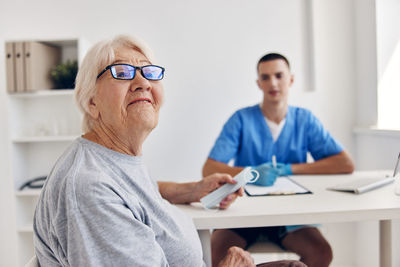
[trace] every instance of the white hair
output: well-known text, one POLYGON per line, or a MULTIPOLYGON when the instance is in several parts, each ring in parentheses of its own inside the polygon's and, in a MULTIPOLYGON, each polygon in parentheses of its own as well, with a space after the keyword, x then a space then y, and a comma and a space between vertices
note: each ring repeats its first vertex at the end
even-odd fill
POLYGON ((89 132, 93 126, 93 119, 90 115, 89 110, 89 103, 96 93, 96 87, 97 75, 107 66, 111 64, 115 59, 115 51, 122 47, 130 48, 140 52, 153 64, 153 54, 150 48, 141 40, 135 37, 124 35, 119 35, 111 39, 100 41, 91 48, 86 55, 79 67, 79 70, 76 78, 75 95, 76 103, 83 114, 82 129, 83 133, 89 132))

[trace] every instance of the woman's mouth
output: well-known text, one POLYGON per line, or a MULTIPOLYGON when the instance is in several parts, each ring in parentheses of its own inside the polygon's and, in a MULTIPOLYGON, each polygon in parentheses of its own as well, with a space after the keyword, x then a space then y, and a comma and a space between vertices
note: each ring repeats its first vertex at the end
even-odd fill
POLYGON ((128 106, 132 104, 141 103, 148 103, 152 104, 151 100, 147 98, 137 98, 130 102, 128 106))

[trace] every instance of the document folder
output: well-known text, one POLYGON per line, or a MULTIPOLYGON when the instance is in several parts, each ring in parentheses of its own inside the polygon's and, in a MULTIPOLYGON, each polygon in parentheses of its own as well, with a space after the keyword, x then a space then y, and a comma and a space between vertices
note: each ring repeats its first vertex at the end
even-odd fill
POLYGON ((53 67, 60 63, 61 59, 61 51, 59 47, 53 46, 45 43, 32 41, 27 41, 29 42, 24 42, 25 58, 26 91, 28 92, 40 90, 50 89, 54 88, 53 84, 50 78, 50 72, 53 67))
POLYGON ((13 42, 6 42, 5 46, 6 52, 6 74, 7 88, 7 92, 11 93, 15 93, 16 91, 15 70, 15 46, 13 42))
POLYGON ((15 73, 16 90, 14 90, 18 93, 24 92, 26 87, 25 76, 25 67, 24 46, 23 42, 15 42, 15 73))

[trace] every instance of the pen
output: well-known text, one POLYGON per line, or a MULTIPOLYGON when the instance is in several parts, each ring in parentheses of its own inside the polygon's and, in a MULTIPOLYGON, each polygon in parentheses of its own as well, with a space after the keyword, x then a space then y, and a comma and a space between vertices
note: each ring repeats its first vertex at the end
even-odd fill
POLYGON ((277 164, 276 160, 276 156, 274 154, 272 157, 272 164, 273 168, 276 168, 277 164))

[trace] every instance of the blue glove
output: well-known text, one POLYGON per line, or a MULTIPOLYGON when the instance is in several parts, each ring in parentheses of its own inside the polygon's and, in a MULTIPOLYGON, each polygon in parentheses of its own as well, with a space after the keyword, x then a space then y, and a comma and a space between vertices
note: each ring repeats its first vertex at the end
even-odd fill
POLYGON ((252 168, 257 171, 258 171, 259 175, 259 178, 252 184, 263 186, 272 186, 275 182, 276 178, 279 176, 278 171, 278 169, 273 167, 271 163, 265 163, 252 168))
POLYGON ((277 163, 275 167, 273 167, 273 164, 269 162, 270 163, 265 163, 252 168, 258 171, 260 176, 256 182, 254 183, 255 185, 268 186, 272 186, 275 182, 276 178, 279 176, 284 176, 291 175, 292 173, 291 165, 289 164, 277 163))
POLYGON ((294 174, 292 172, 291 164, 289 164, 277 163, 275 169, 277 170, 278 174, 278 176, 286 176, 294 174))

